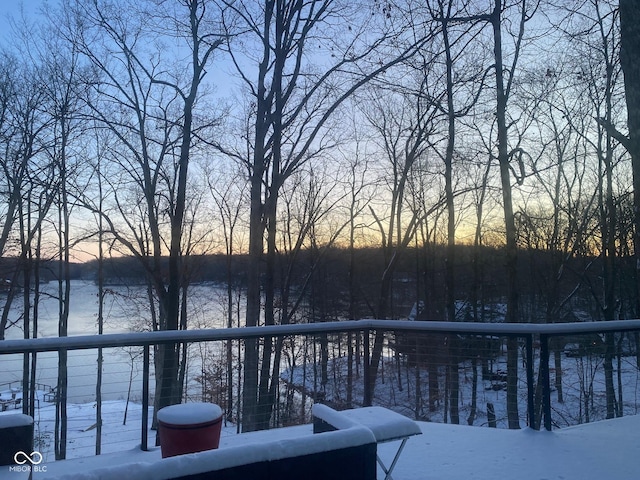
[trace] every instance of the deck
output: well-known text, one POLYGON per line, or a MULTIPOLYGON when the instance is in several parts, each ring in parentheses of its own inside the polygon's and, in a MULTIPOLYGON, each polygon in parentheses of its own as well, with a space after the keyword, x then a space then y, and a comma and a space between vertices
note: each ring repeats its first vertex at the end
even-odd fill
MULTIPOLYGON (((621 418, 550 431, 510 430, 418 422, 424 435, 411 437, 393 474, 394 480, 421 480, 436 479, 461 480, 480 479, 493 480, 497 478, 530 480, 557 479, 603 480, 613 478, 617 480, 638 479, 637 460, 640 456, 640 445, 637 434, 640 429, 640 415, 621 418)), ((59 475, 79 474, 78 478, 96 468, 129 462, 149 462, 160 458, 160 450, 155 448, 148 452, 137 450, 46 464, 46 472, 35 473, 33 479, 54 478, 59 475)), ((243 444, 312 434, 312 425, 294 427, 237 435, 227 431, 223 432, 220 448, 243 444)), ((23 474, 8 471, 8 467, 1 467, 0 479, 21 479, 23 474)), ((381 456, 393 456, 394 444, 381 444, 378 449, 381 456)))

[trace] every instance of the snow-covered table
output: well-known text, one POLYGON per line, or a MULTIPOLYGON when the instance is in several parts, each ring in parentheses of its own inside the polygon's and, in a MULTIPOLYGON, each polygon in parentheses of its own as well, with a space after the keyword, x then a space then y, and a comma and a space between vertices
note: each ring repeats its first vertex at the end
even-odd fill
MULTIPOLYGON (((125 479, 148 480, 297 480, 301 478, 308 480, 376 480, 376 440, 371 430, 353 422, 353 426, 315 435, 309 425, 240 434, 223 435, 219 449, 162 458, 159 448, 146 453, 138 449, 125 452, 52 462, 48 465, 46 474, 36 478, 40 480, 121 480, 125 479)), ((0 479, 13 480, 13 472, 7 477, 0 466, 0 479)), ((26 478, 18 475, 15 480, 26 478)))
POLYGON ((401 442, 388 469, 378 454, 377 460, 385 475, 385 480, 392 480, 392 472, 401 454, 408 439, 412 436, 422 433, 417 423, 402 415, 382 407, 368 407, 339 411, 333 409, 325 405, 313 404, 314 432, 326 431, 332 428, 337 429, 348 428, 354 424, 358 424, 369 428, 374 435, 377 443, 397 441, 401 442))

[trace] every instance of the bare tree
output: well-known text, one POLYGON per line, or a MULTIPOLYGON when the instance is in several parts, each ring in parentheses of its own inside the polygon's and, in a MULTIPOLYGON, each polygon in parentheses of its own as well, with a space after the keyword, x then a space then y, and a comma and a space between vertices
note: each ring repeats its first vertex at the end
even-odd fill
MULTIPOLYGON (((517 240, 513 207, 512 188, 511 162, 520 153, 516 150, 509 151, 509 134, 507 120, 507 107, 513 84, 526 24, 531 18, 537 7, 537 2, 530 3, 524 0, 518 5, 520 11, 519 26, 515 39, 515 52, 510 67, 506 70, 504 66, 502 31, 502 1, 496 0, 489 20, 493 28, 496 88, 497 158, 500 172, 505 224, 506 251, 507 301, 506 322, 513 323, 520 321, 517 258, 517 240), (505 72, 510 73, 505 84, 505 72)), ((517 388, 518 348, 516 338, 509 338, 507 348, 507 411, 509 428, 519 428, 517 388)))
POLYGON ((634 2, 630 0, 619 0, 620 31, 620 62, 624 75, 624 79, 627 113, 627 125, 628 133, 626 137, 621 134, 616 135, 630 153, 632 161, 634 204, 634 249, 636 260, 636 316, 640 315, 640 69, 640 23, 640 12, 634 2))
MULTIPOLYGON (((620 73, 618 36, 613 7, 609 2, 596 0, 593 4, 593 10, 589 12, 597 32, 595 45, 587 45, 590 54, 588 58, 598 63, 599 68, 590 68, 587 74, 589 95, 596 118, 605 120, 598 125, 594 147, 598 160, 598 170, 597 203, 599 212, 603 285, 600 306, 604 320, 614 320, 618 314, 619 304, 617 288, 618 268, 616 244, 618 215, 615 197, 614 172, 618 161, 615 154, 616 142, 605 125, 612 125, 615 113, 615 93, 620 73)), ((613 379, 613 370, 614 340, 612 335, 606 335, 605 340, 607 347, 604 359, 605 382, 607 401, 607 418, 618 416, 621 406, 617 404, 613 379)))
MULTIPOLYGON (((391 28, 379 29, 382 15, 369 15, 359 10, 360 4, 328 0, 306 2, 269 0, 262 6, 239 2, 224 2, 230 13, 223 18, 229 34, 238 30, 244 32, 230 48, 230 55, 251 98, 250 140, 245 158, 250 181, 249 260, 246 324, 253 327, 259 324, 261 304, 260 266, 266 241, 264 300, 265 324, 274 324, 274 293, 277 207, 280 189, 292 174, 331 146, 333 139, 327 135, 329 119, 352 94, 371 79, 414 53, 420 42, 407 41, 391 28), (381 53, 383 49, 398 52, 390 61, 381 53)), ((260 413, 271 409, 258 407, 269 394, 269 378, 264 376, 271 362, 272 346, 268 340, 263 349, 263 378, 259 378, 258 345, 254 339, 245 343, 245 363, 243 395, 243 429, 248 431, 267 427, 269 419, 260 413)))
MULTIPOLYGON (((368 146, 370 142, 365 135, 357 126, 360 122, 359 115, 354 115, 352 122, 354 145, 354 150, 349 149, 344 153, 345 159, 348 159, 348 173, 345 187, 348 200, 348 226, 349 238, 348 242, 349 256, 348 290, 349 294, 347 318, 353 320, 360 318, 357 306, 357 300, 360 295, 360 288, 357 281, 358 273, 358 268, 356 256, 356 250, 357 230, 364 226, 364 220, 358 220, 375 194, 375 183, 367 178, 369 170, 369 152, 368 146)), ((359 333, 354 336, 350 331, 347 338, 347 382, 346 403, 349 408, 353 401, 354 369, 355 364, 355 378, 360 376, 360 355, 361 337, 359 333)))
MULTIPOLYGON (((428 162, 426 153, 431 146, 432 136, 436 130, 435 119, 439 113, 430 99, 435 96, 429 89, 430 82, 425 74, 419 81, 415 93, 411 91, 394 95, 391 91, 379 90, 373 100, 371 110, 366 113, 368 120, 377 133, 381 143, 381 154, 389 166, 383 172, 390 190, 384 198, 383 214, 369 206, 381 239, 385 267, 381 279, 379 296, 374 314, 378 318, 387 318, 393 277, 397 265, 410 243, 422 217, 426 215, 420 208, 412 208, 409 203, 408 186, 411 177, 421 170, 417 167, 420 162, 428 162), (394 97, 398 101, 387 103, 390 96, 394 97)), ((373 391, 383 348, 384 332, 376 332, 371 356, 368 382, 371 398, 365 398, 365 404, 370 404, 373 400, 373 391)))
MULTIPOLYGON (((209 188, 218 211, 222 225, 226 262, 226 299, 227 327, 231 329, 234 325, 235 313, 239 318, 240 312, 233 308, 236 304, 234 292, 238 290, 239 286, 234 274, 234 256, 242 247, 242 236, 238 231, 241 226, 241 214, 246 205, 245 183, 241 180, 241 172, 236 172, 224 181, 221 175, 208 174, 208 180, 209 188)), ((234 394, 233 349, 233 343, 230 339, 226 344, 227 368, 227 411, 225 418, 232 419, 234 394)), ((240 418, 239 410, 236 418, 240 418)), ((238 327, 241 325, 238 318, 238 327)))
MULTIPOLYGON (((545 70, 538 71, 529 93, 540 98, 541 104, 535 119, 537 136, 534 140, 540 147, 541 152, 530 166, 536 180, 536 189, 530 200, 517 211, 517 226, 521 247, 532 256, 531 272, 540 278, 539 291, 546 302, 537 318, 547 323, 556 323, 571 314, 571 302, 583 283, 583 277, 593 262, 587 261, 581 266, 577 261, 587 242, 594 234, 596 194, 597 190, 592 188, 589 142, 584 141, 583 135, 592 123, 591 110, 585 97, 582 81, 576 81, 576 66, 566 55, 556 62, 550 58, 545 70), (539 262, 540 251, 548 252, 548 262, 539 262)), ((562 358, 563 342, 561 336, 553 339, 550 346, 554 354, 556 394, 560 404, 564 401, 563 389, 562 358)), ((541 386, 539 381, 536 390, 536 420, 538 429, 541 416, 541 386)))
MULTIPOLYGON (((38 237, 53 201, 56 188, 51 168, 42 154, 45 143, 45 137, 51 123, 51 117, 41 109, 47 105, 47 99, 39 84, 41 76, 39 67, 5 55, 2 62, 1 113, 0 133, 2 137, 2 151, 0 155, 3 182, 2 189, 3 198, 2 229, 0 236, 0 256, 13 255, 20 259, 10 273, 5 271, 5 278, 11 281, 0 319, 0 339, 4 338, 6 329, 17 323, 18 319, 9 319, 10 310, 18 290, 19 280, 24 274, 30 275, 32 266, 31 261, 34 249, 33 241, 38 237)), ((26 336, 31 331, 29 312, 30 308, 29 293, 25 293, 27 307, 24 315, 26 336)), ((29 292, 29 285, 22 291, 29 292)))
MULTIPOLYGON (((0 133, 3 147, 0 157, 3 173, 3 194, 2 229, 0 235, 0 256, 5 253, 7 242, 16 218, 17 207, 19 200, 21 180, 26 171, 24 167, 24 161, 13 165, 12 159, 15 155, 12 149, 12 141, 19 131, 12 120, 13 115, 17 114, 11 106, 16 106, 18 81, 15 77, 17 60, 3 51, 0 66, 0 133)), ((5 328, 1 328, 0 333, 2 335, 5 328)))
MULTIPOLYGON (((454 192, 454 162, 456 154, 456 126, 458 119, 467 115, 475 105, 483 91, 488 70, 467 72, 457 66, 466 48, 471 44, 478 29, 472 21, 463 24, 455 19, 459 11, 465 11, 468 7, 467 2, 439 1, 430 6, 431 16, 441 23, 445 73, 445 91, 444 98, 434 102, 439 110, 446 116, 447 128, 445 153, 435 150, 444 162, 445 196, 447 215, 447 243, 445 265, 445 303, 446 317, 448 321, 456 321, 456 297, 455 269, 456 255, 455 251, 456 241, 456 212, 455 196, 463 192, 454 192), (466 95, 460 91, 471 86, 470 91, 466 95)), ((453 335, 448 341, 450 362, 448 367, 450 380, 450 411, 452 423, 459 423, 458 405, 459 399, 459 382, 457 340, 453 335)))
MULTIPOLYGON (((185 229, 189 166, 195 142, 212 124, 211 115, 196 116, 200 89, 213 53, 225 40, 217 34, 213 4, 205 0, 185 1, 175 4, 168 2, 139 3, 134 12, 130 4, 125 8, 117 1, 108 1, 92 3, 71 2, 70 19, 77 22, 66 31, 70 41, 75 42, 100 76, 99 82, 92 80, 93 91, 88 104, 92 117, 119 140, 119 145, 111 151, 111 158, 119 167, 118 177, 108 179, 117 219, 112 215, 104 217, 110 232, 128 253, 138 258, 146 270, 150 289, 158 300, 157 328, 164 330, 183 328, 186 320, 180 321, 181 295, 185 286, 183 263, 187 237, 185 229), (178 43, 190 53, 183 65, 174 69, 162 46, 153 47, 147 40, 153 36, 178 43), (168 253, 168 276, 163 275, 163 256, 168 253), (136 209, 142 215, 137 219, 131 215, 136 209)), ((158 373, 156 409, 180 401, 179 345, 164 345, 156 350, 156 369, 158 373)))
MULTIPOLYGON (((517 172, 511 164, 515 162, 520 164, 524 152, 521 147, 510 147, 509 128, 515 126, 518 122, 509 122, 508 105, 513 88, 527 22, 532 18, 538 7, 538 1, 521 0, 506 7, 501 0, 494 0, 490 13, 485 13, 474 4, 470 4, 455 14, 441 19, 451 24, 485 22, 491 27, 493 34, 493 67, 495 74, 495 112, 496 132, 495 156, 499 168, 505 229, 506 277, 507 301, 506 322, 519 322, 518 297, 517 239, 514 216, 512 180, 512 172, 517 172), (509 51, 511 61, 509 67, 505 66, 503 30, 506 15, 511 15, 511 9, 518 11, 511 19, 516 27, 511 36, 513 43, 509 51)), ((509 428, 519 428, 519 421, 517 397, 517 363, 518 349, 516 339, 509 339, 507 349, 507 407, 509 428)), ((521 182, 523 172, 516 176, 521 182)), ((491 144, 491 151, 495 150, 491 144)))

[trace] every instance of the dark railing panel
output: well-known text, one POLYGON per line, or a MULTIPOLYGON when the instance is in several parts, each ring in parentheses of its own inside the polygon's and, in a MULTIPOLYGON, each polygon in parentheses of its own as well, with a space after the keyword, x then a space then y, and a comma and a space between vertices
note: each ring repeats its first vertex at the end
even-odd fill
POLYGON ((144 345, 143 354, 143 370, 142 393, 142 411, 141 434, 141 448, 144 452, 148 450, 148 436, 149 426, 148 417, 150 392, 149 388, 150 372, 150 345, 144 345))
POLYGON ((549 366, 549 338, 547 334, 540 334, 540 363, 542 390, 542 397, 543 413, 545 429, 549 431, 551 430, 551 408, 549 366))
POLYGON ((528 425, 532 427, 536 425, 535 410, 535 392, 534 369, 533 340, 533 335, 526 336, 526 362, 527 384, 527 401, 528 421, 528 425))

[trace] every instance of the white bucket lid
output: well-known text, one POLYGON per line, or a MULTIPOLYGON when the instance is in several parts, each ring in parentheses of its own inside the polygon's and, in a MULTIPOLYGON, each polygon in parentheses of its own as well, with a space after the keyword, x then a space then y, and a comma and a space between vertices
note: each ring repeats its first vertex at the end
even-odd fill
POLYGON ((165 407, 159 410, 157 414, 158 421, 166 424, 179 425, 183 425, 198 424, 213 421, 219 419, 222 415, 222 410, 217 404, 209 403, 194 402, 192 403, 178 404, 165 407))

